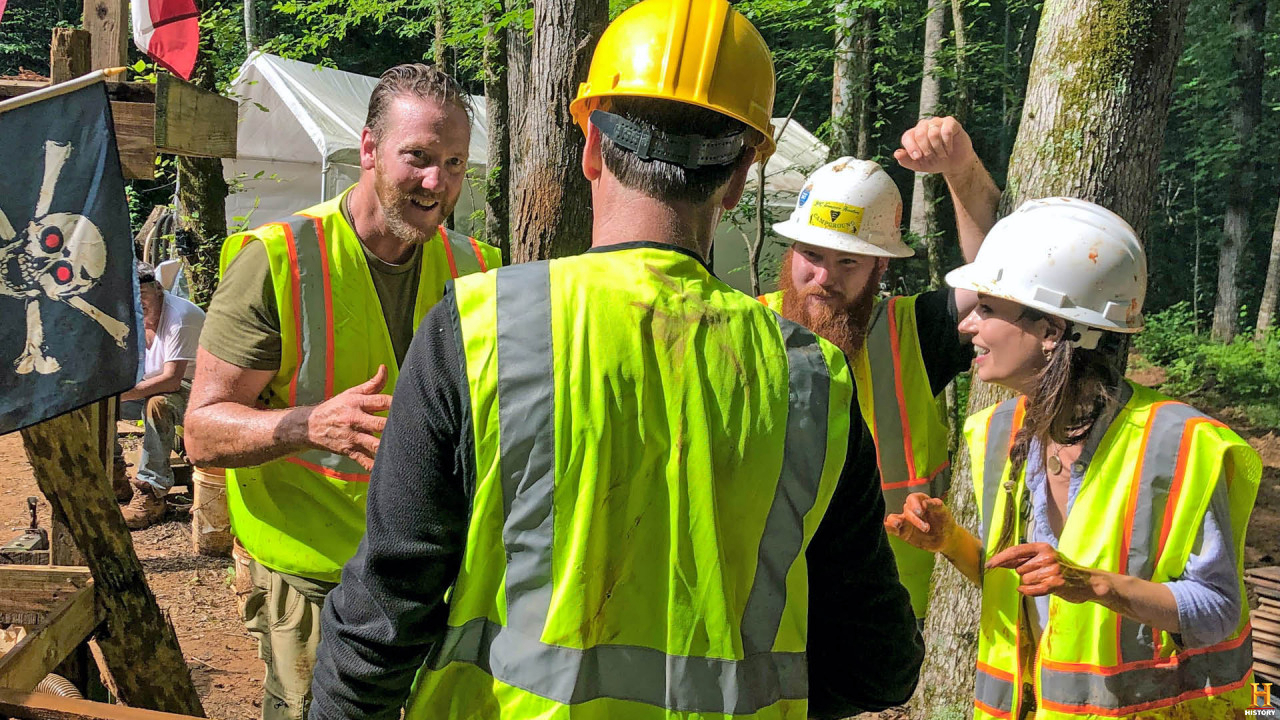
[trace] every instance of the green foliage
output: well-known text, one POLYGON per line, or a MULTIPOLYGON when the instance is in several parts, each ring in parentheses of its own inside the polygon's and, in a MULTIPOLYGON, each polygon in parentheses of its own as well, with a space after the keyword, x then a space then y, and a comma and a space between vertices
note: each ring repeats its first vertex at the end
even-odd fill
POLYGON ((1186 355, 1189 349, 1196 344, 1195 327, 1195 320, 1188 302, 1184 301, 1175 304, 1164 310, 1150 315, 1146 318, 1145 329, 1135 336, 1134 345, 1135 349, 1151 362, 1160 365, 1164 365, 1186 355))
POLYGON ((1189 303, 1181 302, 1148 317, 1145 330, 1136 336, 1134 346, 1144 359, 1163 368, 1167 374, 1160 390, 1176 397, 1191 399, 1199 398, 1214 406, 1231 406, 1242 412, 1252 425, 1280 428, 1280 330, 1274 328, 1260 344, 1243 334, 1228 344, 1211 341, 1206 335, 1197 334, 1189 303))

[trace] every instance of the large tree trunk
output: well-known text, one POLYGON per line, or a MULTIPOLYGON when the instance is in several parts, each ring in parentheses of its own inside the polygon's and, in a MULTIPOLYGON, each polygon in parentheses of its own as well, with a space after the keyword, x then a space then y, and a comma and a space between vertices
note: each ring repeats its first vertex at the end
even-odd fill
MULTIPOLYGON (((1182 32, 1189 0, 1142 2, 1135 0, 1047 0, 1044 6, 1021 123, 1011 162, 1002 208, 1006 212, 1029 198, 1062 195, 1095 201, 1115 211, 1132 224, 1141 238, 1147 222, 1168 112, 1174 66, 1182 44, 1182 32)), ((913 707, 917 717, 953 709, 967 715, 972 704, 978 621, 978 590, 943 561, 936 566, 926 632, 929 648, 913 707)), ((967 451, 957 461, 950 503, 959 523, 974 531, 978 529, 967 451)), ((1008 391, 974 380, 970 395, 971 413, 1008 397, 1008 391)))
MULTIPOLYGON (((209 300, 217 283, 218 261, 221 245, 227 234, 225 202, 228 194, 228 184, 224 181, 222 159, 178 156, 177 161, 178 188, 177 209, 180 231, 185 231, 189 240, 178 243, 178 249, 190 267, 192 301, 202 305, 209 300)), ((207 57, 202 55, 196 66, 191 82, 200 87, 212 91, 216 90, 214 70, 207 57)), ((203 10, 209 5, 203 0, 196 6, 203 10)))
POLYGON ((1255 340, 1261 343, 1272 323, 1277 303, 1277 297, 1280 292, 1280 208, 1278 208, 1273 233, 1269 262, 1255 330, 1255 340))
POLYGON ((508 204, 511 154, 508 133, 509 116, 508 107, 508 83, 506 55, 506 29, 497 27, 496 21, 504 14, 504 3, 500 0, 489 0, 485 7, 484 21, 486 28, 484 51, 484 88, 486 100, 486 129, 488 145, 487 172, 485 187, 485 217, 484 240, 501 248, 504 264, 510 262, 510 241, 508 204))
POLYGON ((1249 220, 1256 170, 1254 135, 1262 114, 1263 50, 1261 46, 1261 37, 1265 22, 1266 0, 1234 0, 1232 4, 1232 20, 1234 40, 1233 78, 1232 83, 1234 94, 1231 121, 1240 150, 1228 189, 1228 200, 1219 255, 1217 295, 1214 310, 1212 338, 1228 343, 1237 334, 1240 297, 1237 283, 1243 250, 1249 239, 1249 220))
MULTIPOLYGON (((942 261, 938 235, 937 201, 942 191, 943 178, 935 174, 915 173, 911 202, 910 231, 926 244, 930 282, 936 288, 942 283, 942 261)), ((945 16, 947 0, 928 0, 928 13, 925 24, 923 60, 923 67, 918 118, 931 117, 941 110, 941 80, 938 74, 938 56, 945 28, 945 16)))
POLYGON ((868 157, 870 141, 870 97, 875 11, 862 6, 855 0, 837 0, 835 8, 836 21, 832 100, 832 140, 829 160, 844 156, 868 157))
POLYGON ((585 251, 590 246, 592 215, 588 184, 581 170, 581 155, 584 144, 583 133, 570 117, 569 106, 586 75, 594 46, 607 21, 608 5, 607 0, 546 0, 535 3, 535 17, 528 78, 527 108, 537 109, 524 114, 523 144, 518 173, 520 180, 514 191, 512 253, 514 263, 571 255, 585 251))

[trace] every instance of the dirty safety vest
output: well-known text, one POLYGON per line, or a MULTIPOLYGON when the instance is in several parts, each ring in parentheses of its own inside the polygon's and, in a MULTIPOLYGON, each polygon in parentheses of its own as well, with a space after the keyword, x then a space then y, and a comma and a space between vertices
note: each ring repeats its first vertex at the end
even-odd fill
MULTIPOLYGON (((865 344, 850 361, 857 387, 860 412, 874 439, 886 514, 901 512, 908 494, 920 491, 934 497, 943 497, 950 486, 949 434, 944 409, 933 394, 924 362, 916 322, 916 296, 896 296, 886 299, 876 298, 865 344)), ((935 555, 889 536, 901 582, 909 593, 916 618, 924 618, 935 555)), ((776 312, 782 312, 782 291, 758 298, 776 312)))
POLYGON ((448 630, 431 654, 406 707, 406 718, 648 719, 698 716, 807 717, 807 571, 804 553, 835 491, 847 449, 853 382, 840 350, 715 279, 697 260, 670 249, 640 247, 522 265, 458 280, 456 287, 477 469, 466 548, 449 602, 448 630))
MULTIPOLYGON (((393 392, 399 367, 360 241, 338 208, 344 194, 290 217, 226 239, 219 263, 222 272, 249 240, 262 240, 270 263, 281 330, 281 364, 266 393, 269 408, 315 405, 371 378, 381 363, 389 369, 385 394, 393 392)), ((352 459, 326 451, 310 450, 258 466, 227 470, 227 495, 233 532, 255 560, 277 571, 330 582, 338 582, 342 566, 354 553, 364 531, 368 472, 352 459)), ((416 326, 442 295, 447 280, 501 265, 497 249, 441 227, 439 234, 424 246, 413 321, 416 326)))
MULTIPOLYGON (((974 718, 1016 718, 1034 701, 1037 718, 1112 717, 1233 718, 1250 704, 1252 649, 1247 601, 1243 602, 1237 628, 1228 639, 1210 647, 1182 649, 1171 634, 1139 623, 1091 602, 1073 604, 1051 596, 1048 623, 1037 647, 1022 634, 1029 632, 1016 571, 996 568, 984 574, 974 718), (1023 697, 1026 685, 1032 686, 1034 697, 1023 697)), ((1079 492, 1061 533, 1058 552, 1076 564, 1163 583, 1182 575, 1218 478, 1227 482, 1232 540, 1243 599, 1243 542, 1262 467, 1257 452, 1221 423, 1149 389, 1133 384, 1133 395, 1111 423, 1089 463, 1079 492)), ((985 530, 984 557, 989 559, 1002 529, 1006 502, 1027 503, 1025 472, 1012 483, 1013 497, 1004 489, 1011 471, 1007 454, 1022 420, 1024 398, 1018 397, 987 409, 969 418, 965 431, 971 452, 974 487, 985 530)), ((1015 541, 1025 542, 1024 517, 1015 511, 1015 541)))

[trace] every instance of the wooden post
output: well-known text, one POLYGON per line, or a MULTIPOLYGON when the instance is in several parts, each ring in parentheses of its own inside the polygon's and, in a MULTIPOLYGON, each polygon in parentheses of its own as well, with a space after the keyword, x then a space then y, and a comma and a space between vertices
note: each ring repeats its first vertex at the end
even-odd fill
POLYGON ((53 29, 50 53, 50 75, 52 84, 57 84, 86 74, 91 71, 91 34, 84 30, 58 27, 53 29))
POLYGON ((97 639, 109 674, 114 678, 119 698, 127 705, 202 717, 203 710, 172 625, 157 605, 112 492, 97 426, 100 410, 90 407, 73 411, 21 431, 25 448, 39 487, 54 508, 65 515, 69 531, 84 555, 97 587, 97 600, 105 621, 97 639))
POLYGON ((127 44, 129 33, 129 21, 128 0, 85 0, 83 14, 83 27, 92 35, 91 46, 91 70, 123 66, 127 65, 127 44))

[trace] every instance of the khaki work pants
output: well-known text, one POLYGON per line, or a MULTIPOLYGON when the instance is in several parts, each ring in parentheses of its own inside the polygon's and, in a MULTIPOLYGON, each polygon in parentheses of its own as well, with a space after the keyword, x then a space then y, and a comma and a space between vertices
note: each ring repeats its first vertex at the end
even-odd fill
POLYGON ((242 617, 248 630, 259 642, 259 654, 266 666, 261 717, 265 720, 305 720, 312 700, 310 689, 320 633, 320 623, 324 597, 332 585, 293 576, 286 576, 251 560, 249 567, 252 586, 245 598, 242 608, 242 617))

